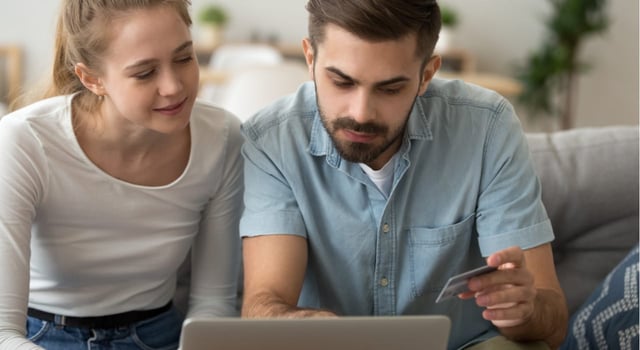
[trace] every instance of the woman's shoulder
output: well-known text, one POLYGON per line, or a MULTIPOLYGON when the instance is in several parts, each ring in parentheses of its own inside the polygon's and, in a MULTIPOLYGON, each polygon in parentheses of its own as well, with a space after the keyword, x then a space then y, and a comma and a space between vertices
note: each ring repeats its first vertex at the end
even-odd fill
POLYGON ((223 129, 232 126, 237 126, 238 130, 241 123, 237 117, 230 112, 209 102, 201 100, 196 100, 192 111, 192 115, 191 119, 193 123, 198 124, 198 126, 205 127, 212 129, 223 129))
POLYGON ((56 125, 64 122, 66 118, 70 117, 70 96, 58 96, 41 100, 16 110, 0 118, 0 133, 18 137, 26 132, 31 133, 36 132, 54 133, 62 129, 56 125))
POLYGON ((204 142, 212 142, 216 143, 224 140, 228 143, 235 145, 242 143, 242 137, 240 131, 241 121, 232 113, 220 107, 205 101, 197 100, 193 107, 191 119, 192 126, 191 129, 195 135, 197 140, 204 142))
POLYGON ((58 119, 62 116, 67 115, 70 110, 71 96, 66 95, 64 96, 57 96, 41 100, 20 108, 0 118, 0 123, 6 124, 17 125, 28 123, 38 123, 52 118, 58 119))
POLYGON ((12 112, 7 114, 7 116, 14 115, 18 115, 26 117, 30 116, 32 117, 45 114, 49 114, 57 112, 70 108, 73 95, 60 95, 39 100, 17 109, 12 112))

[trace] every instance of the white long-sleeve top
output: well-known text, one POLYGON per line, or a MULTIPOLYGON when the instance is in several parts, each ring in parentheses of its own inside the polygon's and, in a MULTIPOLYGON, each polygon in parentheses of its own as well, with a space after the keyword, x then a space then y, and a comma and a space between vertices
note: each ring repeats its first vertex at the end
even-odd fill
POLYGON ((241 213, 243 189, 240 124, 237 118, 221 109, 196 102, 190 122, 191 150, 188 164, 182 175, 171 184, 155 187, 136 185, 119 180, 107 174, 90 161, 80 147, 72 129, 71 116, 71 96, 61 96, 42 101, 0 118, 0 349, 30 349, 39 348, 25 338, 27 307, 70 316, 95 316, 161 307, 172 299, 175 290, 176 272, 192 246, 192 279, 189 315, 227 316, 235 314, 239 250, 238 220, 241 213))

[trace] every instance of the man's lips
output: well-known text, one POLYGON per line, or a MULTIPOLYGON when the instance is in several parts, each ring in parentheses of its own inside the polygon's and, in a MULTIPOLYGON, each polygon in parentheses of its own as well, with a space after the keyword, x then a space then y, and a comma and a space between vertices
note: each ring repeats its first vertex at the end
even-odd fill
POLYGON ((358 143, 369 143, 373 141, 377 136, 378 135, 374 133, 370 133, 358 132, 352 130, 342 129, 342 133, 344 134, 348 141, 358 143))

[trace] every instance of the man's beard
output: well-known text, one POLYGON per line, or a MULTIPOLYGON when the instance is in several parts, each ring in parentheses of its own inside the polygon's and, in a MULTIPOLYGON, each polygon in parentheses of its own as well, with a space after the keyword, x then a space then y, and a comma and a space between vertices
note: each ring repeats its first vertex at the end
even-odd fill
POLYGON ((370 122, 362 124, 358 123, 349 117, 340 117, 330 122, 318 104, 320 116, 323 124, 341 157, 350 162, 368 164, 372 162, 376 159, 393 144, 402 133, 399 133, 392 138, 388 138, 390 129, 386 126, 370 122), (342 140, 337 137, 337 132, 342 129, 357 132, 364 132, 370 134, 375 134, 383 137, 382 143, 367 143, 353 142, 342 140))

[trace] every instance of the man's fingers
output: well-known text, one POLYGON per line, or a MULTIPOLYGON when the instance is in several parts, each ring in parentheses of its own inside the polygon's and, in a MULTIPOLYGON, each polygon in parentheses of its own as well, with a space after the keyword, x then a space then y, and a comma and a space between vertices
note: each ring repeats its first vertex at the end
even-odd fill
POLYGON ((471 278, 468 282, 468 288, 473 292, 489 291, 493 288, 500 288, 505 285, 512 285, 525 286, 533 284, 533 277, 521 269, 508 269, 504 270, 499 270, 483 275, 471 278))
POLYGON ((491 255, 487 259, 487 265, 497 267, 504 269, 510 266, 514 268, 519 267, 523 267, 525 262, 523 250, 517 246, 513 246, 497 252, 491 255))

